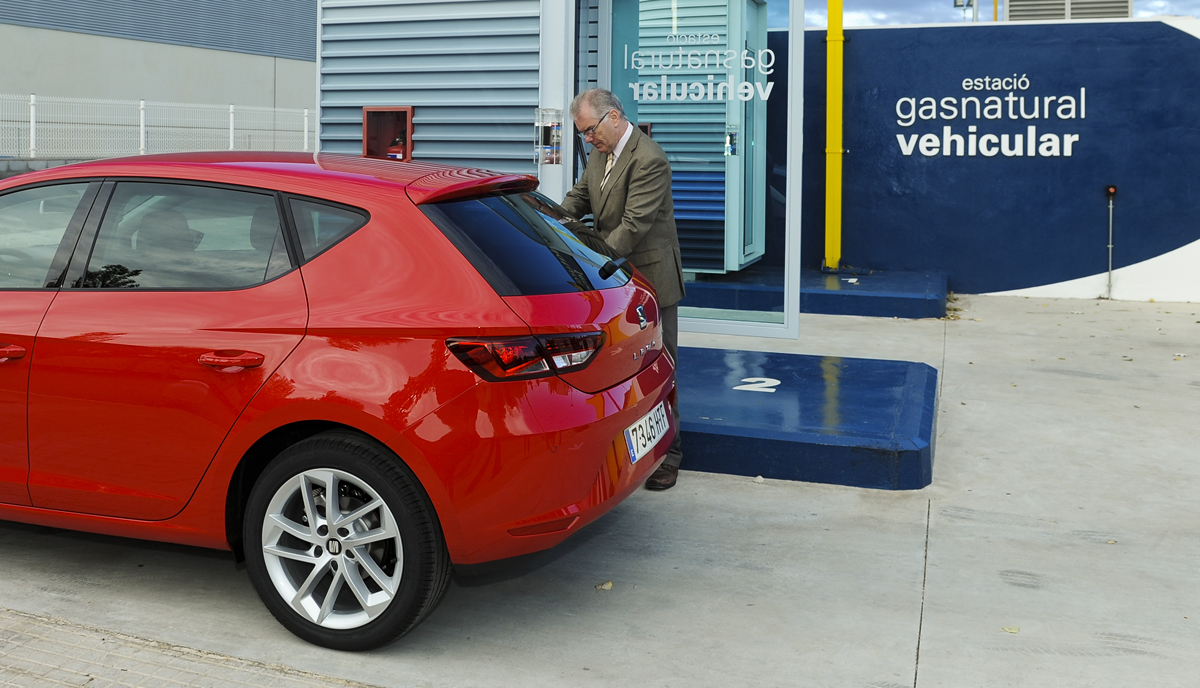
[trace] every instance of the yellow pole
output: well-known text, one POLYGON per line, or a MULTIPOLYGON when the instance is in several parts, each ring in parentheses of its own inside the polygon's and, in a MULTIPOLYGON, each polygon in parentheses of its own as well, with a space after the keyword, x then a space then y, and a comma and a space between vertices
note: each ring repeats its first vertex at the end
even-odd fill
POLYGON ((998 10, 999 0, 993 0, 993 20, 994 22, 998 21, 998 10))
POLYGON ((840 268, 842 223, 843 109, 843 81, 844 71, 843 50, 845 39, 843 31, 842 0, 828 0, 827 58, 827 109, 825 254, 824 269, 836 272, 840 268))

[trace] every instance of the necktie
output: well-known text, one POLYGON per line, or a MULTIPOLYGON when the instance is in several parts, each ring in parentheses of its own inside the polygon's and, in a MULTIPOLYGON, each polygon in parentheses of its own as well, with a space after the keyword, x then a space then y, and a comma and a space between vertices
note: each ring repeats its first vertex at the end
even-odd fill
POLYGON ((607 158, 604 177, 601 184, 602 191, 605 186, 610 173, 614 165, 615 160, 614 156, 611 152, 607 158))

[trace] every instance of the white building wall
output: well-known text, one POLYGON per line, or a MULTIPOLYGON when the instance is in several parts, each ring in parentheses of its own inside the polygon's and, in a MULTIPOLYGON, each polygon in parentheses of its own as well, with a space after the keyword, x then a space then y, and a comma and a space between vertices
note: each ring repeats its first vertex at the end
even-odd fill
POLYGON ((107 99, 139 99, 190 103, 233 104, 246 106, 315 109, 316 103, 316 62, 4 24, 0 24, 0 45, 4 46, 3 67, 0 71, 0 93, 107 99))

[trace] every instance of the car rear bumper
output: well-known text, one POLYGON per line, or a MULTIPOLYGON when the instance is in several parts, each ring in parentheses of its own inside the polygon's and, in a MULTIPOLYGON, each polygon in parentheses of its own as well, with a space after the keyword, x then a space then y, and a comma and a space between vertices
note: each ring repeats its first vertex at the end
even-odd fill
POLYGON ((390 444, 403 459, 407 449, 421 452, 437 478, 444 501, 436 505, 453 563, 472 565, 551 548, 614 507, 639 487, 664 458, 678 429, 674 426, 644 457, 632 463, 623 432, 662 402, 675 403, 674 367, 668 356, 660 356, 636 376, 603 392, 591 394, 577 390, 556 377, 521 382, 483 383, 438 408, 390 444))

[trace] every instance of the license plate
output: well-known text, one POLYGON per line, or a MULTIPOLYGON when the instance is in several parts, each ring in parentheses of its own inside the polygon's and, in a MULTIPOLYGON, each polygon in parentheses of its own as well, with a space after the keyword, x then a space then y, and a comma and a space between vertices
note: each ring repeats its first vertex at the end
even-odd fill
POLYGON ((631 463, 635 463, 652 450, 663 437, 669 432, 670 424, 667 402, 663 401, 659 404, 646 415, 625 430, 624 433, 631 463))

